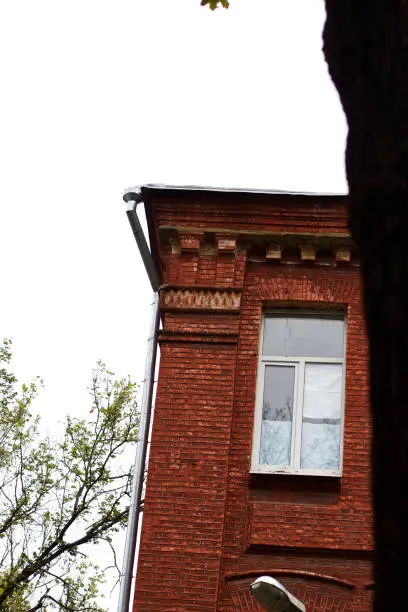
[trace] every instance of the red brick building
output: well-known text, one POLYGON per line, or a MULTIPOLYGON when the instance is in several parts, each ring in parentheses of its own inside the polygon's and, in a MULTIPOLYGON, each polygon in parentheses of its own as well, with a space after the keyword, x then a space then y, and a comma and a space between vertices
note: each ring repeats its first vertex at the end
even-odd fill
POLYGON ((160 294, 163 328, 160 334, 161 357, 134 605, 135 611, 259 610, 248 589, 255 577, 268 574, 279 580, 312 611, 370 610, 371 593, 371 554, 373 549, 369 487, 369 423, 367 346, 364 328, 358 258, 349 236, 344 196, 332 196, 191 188, 143 187, 142 192, 146 208, 152 252, 163 279, 160 294))

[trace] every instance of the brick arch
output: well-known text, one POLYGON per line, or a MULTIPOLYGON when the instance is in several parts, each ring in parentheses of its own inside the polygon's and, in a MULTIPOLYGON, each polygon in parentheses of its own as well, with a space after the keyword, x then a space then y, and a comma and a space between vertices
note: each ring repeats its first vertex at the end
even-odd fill
POLYGON ((259 296, 261 300, 293 301, 298 302, 321 303, 349 304, 358 294, 358 282, 347 279, 340 279, 308 278, 300 276, 293 276, 289 277, 283 275, 276 275, 270 278, 260 277, 258 287, 259 296))
MULTIPOLYGON (((352 583, 330 576, 313 576, 307 572, 283 571, 266 572, 275 576, 291 593, 305 604, 307 612, 347 612, 358 609, 353 606, 357 590, 352 583)), ((253 574, 228 580, 226 596, 224 600, 226 605, 221 607, 222 610, 245 612, 258 612, 262 610, 252 596, 250 590, 250 585, 254 578, 253 574)), ((259 571, 256 575, 260 575, 259 571)))
POLYGON ((373 588, 369 589, 366 587, 363 589, 359 589, 355 595, 351 603, 350 608, 346 609, 352 611, 370 610, 372 609, 374 598, 374 593, 373 588))

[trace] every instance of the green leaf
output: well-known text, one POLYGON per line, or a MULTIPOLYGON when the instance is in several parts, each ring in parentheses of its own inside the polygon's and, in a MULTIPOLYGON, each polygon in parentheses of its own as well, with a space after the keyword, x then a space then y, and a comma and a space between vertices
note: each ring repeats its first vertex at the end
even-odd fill
POLYGON ((202 6, 209 5, 210 10, 215 10, 220 5, 222 5, 226 10, 229 6, 229 4, 228 0, 202 0, 201 3, 202 6))

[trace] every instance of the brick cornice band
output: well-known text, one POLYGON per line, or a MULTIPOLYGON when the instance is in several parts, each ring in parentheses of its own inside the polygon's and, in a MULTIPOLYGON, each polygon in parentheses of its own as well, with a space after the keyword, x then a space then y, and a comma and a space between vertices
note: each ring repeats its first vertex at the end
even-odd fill
POLYGON ((208 310, 220 312, 239 312, 241 304, 241 292, 233 289, 183 289, 163 288, 160 293, 160 306, 161 310, 172 310, 187 311, 208 310))

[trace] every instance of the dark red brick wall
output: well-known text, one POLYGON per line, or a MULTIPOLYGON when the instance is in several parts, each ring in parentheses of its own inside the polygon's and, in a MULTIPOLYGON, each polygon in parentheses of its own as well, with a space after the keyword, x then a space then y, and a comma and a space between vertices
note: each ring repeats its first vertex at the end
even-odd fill
MULTIPOLYGON (((319 309, 332 305, 343 309, 347 315, 346 383, 343 473, 336 496, 331 495, 333 478, 313 479, 323 495, 327 486, 328 499, 322 497, 317 505, 310 502, 308 492, 289 503, 285 499, 287 487, 297 488, 300 476, 293 481, 292 475, 279 475, 285 492, 282 497, 278 475, 274 478, 274 492, 266 499, 254 490, 251 496, 246 482, 248 509, 251 515, 251 523, 247 536, 249 545, 297 546, 306 547, 344 548, 350 550, 360 550, 372 547, 371 535, 366 526, 370 521, 368 424, 369 416, 367 368, 367 354, 361 305, 359 271, 351 270, 338 271, 329 268, 282 266, 249 263, 242 304, 240 329, 231 462, 247 482, 251 448, 259 338, 263 306, 274 304, 291 303, 319 309)), ((263 490, 269 491, 267 479, 263 478, 263 490)), ((244 492, 240 490, 239 497, 241 506, 244 492)), ((236 533, 235 524, 231 530, 236 533)))
POLYGON ((148 484, 145 505, 135 603, 135 610, 215 610, 219 585, 223 527, 227 485, 228 463, 236 361, 236 344, 233 338, 201 337, 197 334, 193 339, 175 334, 163 337, 161 344, 161 362, 149 466, 148 484))
POLYGON ((170 194, 150 199, 147 208, 153 250, 163 272, 161 357, 135 599, 134 610, 257 610, 249 594, 249 582, 265 572, 278 578, 314 611, 369 610, 371 598, 371 515, 369 489, 369 422, 367 356, 358 265, 354 255, 350 263, 336 264, 332 259, 290 264, 265 259, 265 233, 285 232, 337 236, 348 234, 344 203, 340 198, 314 200, 287 196, 237 198, 188 193, 177 199, 170 194), (250 465, 259 339, 263 308, 272 305, 343 309, 347 317, 346 385, 343 478, 278 475, 250 475, 250 465))
MULTIPOLYGON (((372 549, 370 493, 369 488, 369 406, 368 401, 367 350, 362 309, 359 274, 357 269, 337 270, 326 267, 301 267, 248 262, 246 279, 241 310, 234 411, 231 446, 230 473, 226 513, 222 570, 224 575, 229 573, 276 574, 275 568, 281 567, 297 572, 307 568, 335 579, 340 576, 353 582, 353 587, 339 608, 330 607, 309 606, 308 610, 370 610, 370 594, 364 586, 370 582, 370 564, 366 559, 372 549), (347 315, 346 383, 343 478, 282 475, 249 475, 259 339, 263 307, 291 304, 322 309, 330 307, 343 308, 347 315), (312 567, 300 552, 315 550, 312 567), (336 559, 324 557, 324 550, 340 556, 336 559), (276 556, 282 550, 289 551, 286 557, 280 553, 278 562, 276 556), (361 571, 363 577, 355 581, 361 571)), ((229 603, 228 585, 224 583, 221 600, 229 603)))

